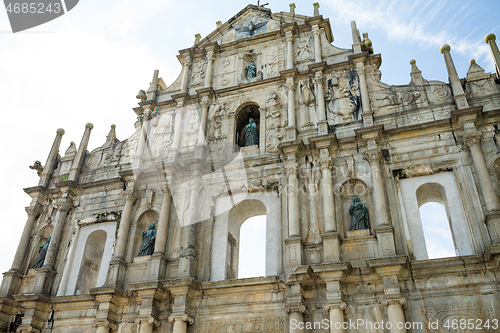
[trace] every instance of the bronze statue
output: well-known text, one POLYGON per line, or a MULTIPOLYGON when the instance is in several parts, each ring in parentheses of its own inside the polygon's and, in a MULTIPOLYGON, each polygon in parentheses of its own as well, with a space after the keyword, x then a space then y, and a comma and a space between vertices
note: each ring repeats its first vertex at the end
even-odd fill
POLYGON ((245 127, 245 146, 249 146, 258 145, 258 140, 257 127, 252 118, 249 119, 249 125, 248 123, 245 127))
POLYGON ((50 243, 51 237, 48 237, 46 242, 41 244, 40 243, 39 253, 33 266, 31 267, 35 269, 37 268, 41 268, 43 265, 47 252, 48 248, 50 243))
POLYGON ((154 252, 156 235, 156 231, 154 229, 154 224, 150 224, 148 230, 143 230, 142 234, 142 238, 143 238, 138 256, 145 256, 152 255, 154 252))
POLYGON ((350 207, 349 211, 351 215, 351 222, 350 226, 349 231, 358 230, 369 229, 369 224, 368 211, 365 205, 359 201, 359 196, 353 196, 353 202, 350 207))
POLYGON ((245 67, 246 78, 248 79, 252 79, 256 77, 256 67, 254 62, 252 61, 249 65, 245 67))

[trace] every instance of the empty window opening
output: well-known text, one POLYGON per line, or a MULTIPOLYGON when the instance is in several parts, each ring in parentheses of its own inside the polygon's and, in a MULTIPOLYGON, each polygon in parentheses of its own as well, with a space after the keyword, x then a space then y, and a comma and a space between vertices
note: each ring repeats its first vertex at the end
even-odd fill
POLYGON ((458 256, 451 228, 451 221, 448 214, 446 194, 445 190, 440 184, 434 183, 428 183, 420 186, 417 190, 417 198, 419 207, 419 211, 428 257, 430 259, 458 256))
POLYGON ((91 288, 96 286, 100 269, 107 237, 106 231, 98 230, 93 232, 88 236, 84 250, 79 273, 75 289, 75 294, 88 294, 91 288))
POLYGON ((239 255, 237 271, 238 273, 238 278, 243 278, 265 276, 266 246, 266 215, 259 215, 247 219, 241 226, 239 240, 240 238, 239 255))

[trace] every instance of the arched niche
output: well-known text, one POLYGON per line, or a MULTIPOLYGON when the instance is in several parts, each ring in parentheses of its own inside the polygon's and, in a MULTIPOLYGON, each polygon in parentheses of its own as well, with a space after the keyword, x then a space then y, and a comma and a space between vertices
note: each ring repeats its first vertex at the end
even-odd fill
POLYGON ((457 255, 472 255, 473 251, 470 232, 471 229, 465 217, 460 194, 454 175, 450 172, 444 172, 431 175, 409 178, 400 180, 401 189, 400 193, 403 203, 402 207, 405 218, 403 220, 405 233, 408 240, 413 254, 417 260, 423 260, 428 259, 428 255, 425 237, 419 209, 424 204, 430 202, 435 202, 443 205, 445 209, 454 245, 455 245, 457 255))
MULTIPOLYGON (((212 246, 211 273, 211 281, 216 281, 236 278, 238 273, 238 263, 234 261, 240 239, 240 230, 241 226, 248 218, 261 215, 266 215, 266 251, 265 276, 281 274, 281 224, 280 209, 276 208, 281 206, 279 196, 274 192, 264 192, 250 193, 247 197, 229 210, 220 212, 215 218, 212 246)), ((216 206, 221 205, 225 205, 225 198, 221 198, 216 202, 216 206)))
POLYGON ((245 126, 249 123, 249 119, 252 118, 256 125, 257 129, 257 135, 260 139, 260 134, 261 130, 260 125, 260 113, 259 106, 255 103, 246 103, 239 107, 238 111, 236 112, 235 125, 235 145, 241 148, 245 146, 245 126))
POLYGON ((30 269, 34 265, 39 253, 40 245, 45 243, 53 231, 53 226, 48 224, 46 224, 41 227, 33 238, 32 249, 29 262, 28 263, 28 267, 26 268, 30 269))
POLYGON ((80 294, 88 294, 91 288, 95 287, 97 284, 107 237, 107 233, 103 230, 96 230, 88 236, 84 249, 74 293, 77 295, 80 294))
POLYGON ((77 289, 77 284, 80 280, 79 276, 81 271, 82 265, 85 265, 85 257, 88 251, 87 248, 94 245, 96 241, 100 243, 97 248, 104 247, 101 256, 101 260, 96 280, 90 288, 104 285, 113 252, 117 222, 114 220, 112 221, 87 224, 81 223, 77 226, 75 234, 69 250, 68 255, 57 294, 58 296, 73 295, 78 288, 82 294, 81 287, 87 288, 89 287, 80 284, 77 289))
POLYGON ((370 189, 363 180, 356 178, 351 178, 343 182, 339 189, 340 207, 341 211, 342 225, 345 231, 349 231, 350 226, 351 222, 351 214, 349 213, 349 209, 353 201, 353 196, 358 196, 361 202, 365 204, 368 209, 369 224, 370 230, 373 230, 375 215, 373 211, 373 206, 372 199, 370 195, 370 189))
POLYGON ((132 249, 132 258, 137 257, 142 243, 142 234, 143 230, 147 230, 150 224, 155 224, 155 231, 157 231, 158 215, 157 211, 151 210, 147 210, 141 214, 137 221, 136 226, 132 249))

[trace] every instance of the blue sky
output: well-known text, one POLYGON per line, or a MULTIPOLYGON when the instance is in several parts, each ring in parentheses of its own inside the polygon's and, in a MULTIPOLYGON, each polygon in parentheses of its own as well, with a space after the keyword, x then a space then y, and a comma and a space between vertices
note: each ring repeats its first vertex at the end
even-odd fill
MULTIPOLYGON (((95 126, 90 139, 89 151, 103 144, 111 124, 116 124, 118 138, 122 140, 132 134, 136 116, 132 110, 137 104, 135 96, 140 89, 147 89, 154 70, 159 68, 161 76, 168 85, 179 75, 180 66, 176 57, 178 50, 191 47, 196 33, 206 36, 214 29, 216 21, 226 21, 249 3, 241 1, 106 0, 82 0, 72 11, 56 20, 22 33, 11 34, 6 12, 0 10, 0 105, 4 125, 0 133, 2 162, 0 166, 0 209, 2 216, 0 223, 0 273, 9 270, 26 218, 25 208, 31 200, 21 189, 37 185, 38 179, 36 172, 28 168, 36 159, 45 162, 57 129, 61 127, 67 130, 60 148, 63 155, 72 140, 78 145, 86 123, 92 122, 95 126)), ((483 39, 486 34, 492 32, 500 36, 500 24, 497 17, 500 7, 499 1, 431 1, 427 0, 409 1, 328 0, 320 2, 320 13, 330 20, 335 39, 333 45, 344 48, 351 48, 350 20, 356 20, 359 32, 368 32, 375 52, 382 54, 382 81, 391 84, 407 84, 410 79, 410 59, 416 59, 425 79, 447 81, 446 68, 438 47, 444 43, 450 44, 459 76, 465 76, 471 59, 475 58, 478 64, 488 71, 494 70, 488 48, 483 39)), ((313 13, 312 1, 297 2, 296 13, 309 15, 313 13)), ((273 12, 288 11, 290 1, 269 1, 273 12)))

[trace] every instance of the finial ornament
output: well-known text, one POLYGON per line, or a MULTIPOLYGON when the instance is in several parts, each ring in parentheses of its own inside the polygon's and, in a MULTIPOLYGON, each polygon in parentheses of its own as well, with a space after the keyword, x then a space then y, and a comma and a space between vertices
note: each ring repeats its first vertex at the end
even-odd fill
POLYGON ((85 127, 88 128, 92 130, 94 126, 92 123, 87 123, 85 127))
POLYGON ((490 40, 496 40, 496 36, 492 33, 490 33, 486 35, 484 39, 487 44, 490 40))
POLYGON ((60 128, 59 128, 56 133, 62 135, 66 134, 65 133, 64 129, 60 128))
POLYGON ((440 51, 443 55, 444 53, 444 51, 450 51, 451 49, 451 48, 448 44, 444 44, 440 47, 440 51))

